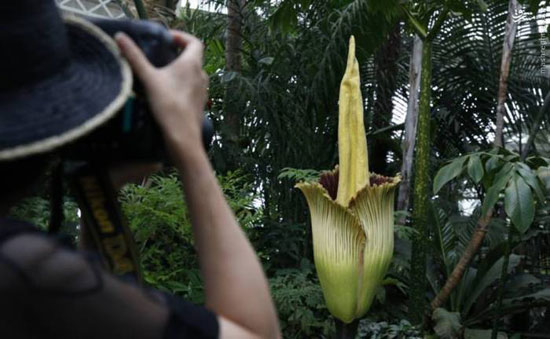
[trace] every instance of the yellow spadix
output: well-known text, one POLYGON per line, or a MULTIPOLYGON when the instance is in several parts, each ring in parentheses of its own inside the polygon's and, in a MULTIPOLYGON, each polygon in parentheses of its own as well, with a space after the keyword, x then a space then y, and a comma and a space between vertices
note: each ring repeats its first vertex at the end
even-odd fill
POLYGON ((363 120, 363 103, 360 88, 359 66, 355 56, 355 43, 353 35, 350 39, 347 68, 340 86, 338 139, 339 143, 339 166, 333 171, 324 173, 318 182, 300 183, 296 185, 306 197, 310 210, 312 227, 314 258, 317 271, 328 309, 337 318, 347 323, 364 315, 368 310, 389 266, 393 252, 393 216, 394 192, 400 177, 391 178, 369 173, 366 135, 363 120))

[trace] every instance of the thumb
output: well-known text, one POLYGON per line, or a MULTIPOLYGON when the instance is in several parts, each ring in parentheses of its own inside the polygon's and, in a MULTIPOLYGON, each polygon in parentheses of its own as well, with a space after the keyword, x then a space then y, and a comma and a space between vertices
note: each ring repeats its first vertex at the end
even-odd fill
POLYGON ((147 83, 149 79, 153 78, 152 74, 154 71, 154 67, 148 60, 141 50, 136 44, 129 36, 121 32, 115 33, 115 40, 134 71, 143 82, 147 83))

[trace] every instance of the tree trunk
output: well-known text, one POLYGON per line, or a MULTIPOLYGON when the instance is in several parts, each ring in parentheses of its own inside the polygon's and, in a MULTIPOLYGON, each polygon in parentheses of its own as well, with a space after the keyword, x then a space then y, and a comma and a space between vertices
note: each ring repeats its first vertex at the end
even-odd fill
MULTIPOLYGON (((416 35, 414 41, 413 53, 411 57, 411 61, 409 79, 410 86, 407 113, 405 124, 405 132, 403 144, 403 154, 401 172, 402 180, 400 184, 397 203, 397 210, 409 210, 409 197, 410 193, 412 172, 415 143, 419 104, 418 99, 420 84, 420 79, 422 56, 422 51, 423 41, 416 35)), ((404 220, 399 220, 399 224, 404 224, 404 220)))
POLYGON ((513 15, 517 12, 518 4, 517 0, 510 0, 509 3, 508 15, 506 25, 506 31, 504 40, 499 83, 497 102, 495 139, 494 142, 495 146, 502 147, 504 146, 503 132, 505 109, 505 103, 507 95, 507 89, 512 53, 514 42, 516 36, 518 23, 513 19, 513 15))
MULTIPOLYGON (((223 172, 238 168, 239 149, 240 123, 241 112, 244 108, 240 99, 238 80, 233 77, 233 80, 228 81, 226 86, 224 100, 224 126, 222 126, 222 130, 224 138, 223 142, 225 150, 225 162, 221 167, 223 172)), ((227 7, 228 12, 227 19, 227 25, 225 45, 225 55, 226 61, 225 70, 226 74, 236 73, 238 76, 242 71, 242 37, 243 15, 245 0, 227 0, 227 7)))
MULTIPOLYGON (((372 126, 372 130, 379 130, 390 126, 393 115, 393 96, 397 89, 397 82, 398 62, 401 43, 401 26, 398 22, 390 33, 386 41, 376 55, 375 61, 376 91, 376 100, 374 104, 372 126)), ((369 144, 370 148, 376 153, 376 157, 372 158, 370 164, 373 172, 384 175, 389 175, 387 168, 387 158, 388 154, 393 148, 391 139, 387 133, 381 133, 371 137, 369 144)))
MULTIPOLYGON (((510 0, 509 5, 507 23, 502 55, 501 72, 498 95, 497 116, 497 123, 495 135, 494 145, 498 147, 504 147, 503 140, 503 135, 504 113, 505 109, 504 105, 507 94, 507 81, 509 73, 513 45, 517 30, 517 26, 512 17, 517 10, 518 5, 517 0, 510 0)), ((466 269, 477 253, 483 242, 494 210, 490 210, 486 215, 481 217, 478 222, 475 230, 466 249, 459 260, 459 261, 443 287, 431 303, 432 311, 444 304, 461 279, 466 269)))
POLYGON ((416 145, 415 178, 413 197, 413 203, 414 207, 412 216, 413 224, 417 232, 413 239, 410 278, 409 309, 409 315, 413 324, 417 324, 422 322, 426 303, 425 297, 426 285, 426 260, 428 244, 427 245, 428 230, 427 223, 429 208, 429 188, 430 179, 429 166, 431 149, 430 148, 431 92, 432 68, 432 45, 431 41, 427 40, 423 42, 422 55, 421 86, 419 109, 417 138, 416 145))
POLYGON ((242 69, 242 26, 243 20, 242 13, 244 6, 244 0, 227 0, 227 18, 226 43, 225 47, 226 67, 226 72, 234 72, 241 73, 242 69))

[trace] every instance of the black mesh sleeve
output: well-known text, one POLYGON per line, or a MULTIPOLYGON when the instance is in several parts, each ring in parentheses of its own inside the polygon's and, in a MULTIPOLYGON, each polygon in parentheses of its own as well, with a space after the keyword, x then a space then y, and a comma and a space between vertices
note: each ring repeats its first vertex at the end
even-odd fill
POLYGON ((173 295, 165 294, 165 299, 171 311, 168 323, 165 330, 164 339, 194 338, 199 339, 214 339, 219 337, 219 326, 218 319, 214 313, 205 308, 197 306, 173 295))
POLYGON ((1 337, 12 338, 64 338, 87 339, 99 338, 134 339, 154 339, 217 338, 219 330, 217 316, 208 310, 172 296, 163 294, 161 298, 133 285, 122 281, 106 272, 99 266, 99 262, 72 250, 68 250, 52 238, 38 232, 30 232, 30 228, 22 227, 18 233, 15 227, 3 228, 4 220, 0 220, 0 329, 1 337))

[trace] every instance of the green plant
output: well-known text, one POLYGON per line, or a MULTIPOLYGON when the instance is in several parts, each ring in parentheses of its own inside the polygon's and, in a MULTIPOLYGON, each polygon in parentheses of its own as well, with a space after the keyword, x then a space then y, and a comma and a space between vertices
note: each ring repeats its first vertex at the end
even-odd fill
POLYGON ((452 180, 465 174, 471 179, 476 187, 481 187, 485 193, 482 200, 481 213, 468 243, 451 272, 447 274, 447 281, 439 291, 431 303, 432 311, 442 306, 456 287, 461 281, 468 266, 482 245, 484 239, 492 219, 495 204, 501 199, 501 192, 504 192, 504 211, 511 221, 511 227, 521 235, 527 231, 533 222, 537 205, 542 206, 546 203, 546 197, 543 190, 544 186, 540 176, 540 169, 547 167, 550 163, 549 159, 541 157, 530 157, 524 160, 517 154, 502 148, 497 147, 485 152, 476 152, 453 159, 437 173, 433 184, 434 194, 438 193, 444 185, 452 180))
MULTIPOLYGON (((499 309, 497 302, 499 294, 498 285, 505 260, 508 240, 501 235, 506 231, 506 226, 501 220, 493 220, 487 236, 487 245, 482 256, 473 264, 466 269, 462 278, 451 293, 445 308, 437 308, 432 317, 434 326, 439 335, 444 332, 449 336, 468 327, 488 327, 491 320, 498 316, 506 317, 512 314, 524 311, 536 305, 543 305, 548 303, 550 299, 550 289, 544 285, 544 281, 534 275, 523 272, 521 268, 523 257, 517 254, 510 255, 507 268, 510 278, 503 291, 503 307, 499 309)), ((476 220, 481 213, 480 208, 476 209, 470 217, 447 215, 437 200, 432 203, 432 219, 435 226, 433 258, 428 266, 428 279, 434 295, 440 291, 442 282, 449 276, 467 245, 475 228, 476 220)), ((536 237, 539 232, 529 231, 520 238, 516 232, 511 242, 512 250, 532 237, 536 237)))
POLYGON ((255 190, 251 179, 248 175, 244 175, 242 171, 236 170, 238 171, 231 171, 217 177, 220 185, 229 205, 234 212, 240 225, 244 228, 249 229, 258 226, 263 218, 263 210, 261 201, 259 195, 255 190))
MULTIPOLYGON (((125 186, 121 191, 119 197, 123 210, 127 217, 137 245, 144 280, 153 287, 180 295, 194 302, 199 303, 203 302, 203 290, 191 228, 191 223, 184 200, 180 181, 176 172, 166 175, 155 175, 149 178, 145 185, 130 184, 125 186)), ((247 177, 238 172, 232 172, 218 178, 223 191, 240 224, 247 230, 261 219, 261 209, 254 206, 254 202, 257 196, 247 181, 247 177)))
POLYGON ((178 294, 196 302, 200 302, 202 298, 200 286, 200 279, 192 279, 199 275, 191 273, 197 270, 197 260, 194 250, 190 222, 185 204, 183 202, 183 195, 178 177, 175 173, 165 176, 156 175, 149 178, 146 185, 129 184, 121 190, 119 197, 123 211, 127 218, 136 243, 139 254, 141 268, 144 280, 153 287, 178 294))
MULTIPOLYGON (((50 202, 45 198, 38 196, 32 196, 22 200, 10 210, 9 214, 11 217, 26 221, 36 226, 42 230, 47 230, 48 228, 51 210, 50 207, 50 202)), ((61 227, 60 232, 68 236, 68 237, 75 245, 78 231, 77 227, 79 220, 77 212, 77 205, 74 200, 65 197, 63 204, 63 210, 64 214, 63 219, 63 223, 61 227)))
POLYGON ((281 269, 276 271, 273 277, 269 279, 273 299, 277 309, 284 338, 317 338, 322 337, 327 338, 334 329, 333 323, 330 319, 330 315, 325 305, 322 292, 319 283, 312 270, 312 265, 308 260, 303 260, 301 269, 281 269))
POLYGON ((395 322, 381 321, 375 321, 366 317, 360 321, 358 332, 358 338, 363 339, 415 339, 419 339, 423 338, 419 329, 411 325, 409 321, 403 319, 395 322))
POLYGON ((299 169, 291 168, 287 167, 282 169, 277 179, 288 179, 294 182, 298 182, 302 181, 307 182, 315 181, 319 180, 321 174, 320 171, 315 170, 311 169, 299 169))
POLYGON ((542 205, 546 200, 543 190, 544 186, 537 171, 550 165, 550 159, 539 157, 531 157, 522 162, 519 154, 500 148, 495 148, 487 152, 476 152, 454 159, 439 170, 434 180, 434 194, 438 193, 442 186, 461 175, 467 174, 474 184, 481 184, 486 192, 482 207, 482 214, 487 215, 501 197, 500 193, 504 190, 504 209, 517 231, 521 234, 527 231, 534 219, 536 199, 542 205))
POLYGON ((307 225, 303 224, 294 224, 281 221, 275 221, 264 218, 262 225, 248 230, 249 237, 261 260, 268 275, 272 274, 282 268, 299 268, 303 259, 310 257, 311 254, 307 252, 306 247, 308 242, 307 225))
POLYGON ((49 202, 45 199, 41 197, 31 197, 22 200, 15 206, 10 210, 10 216, 29 222, 43 230, 46 230, 48 225, 50 212, 50 206, 49 202))

